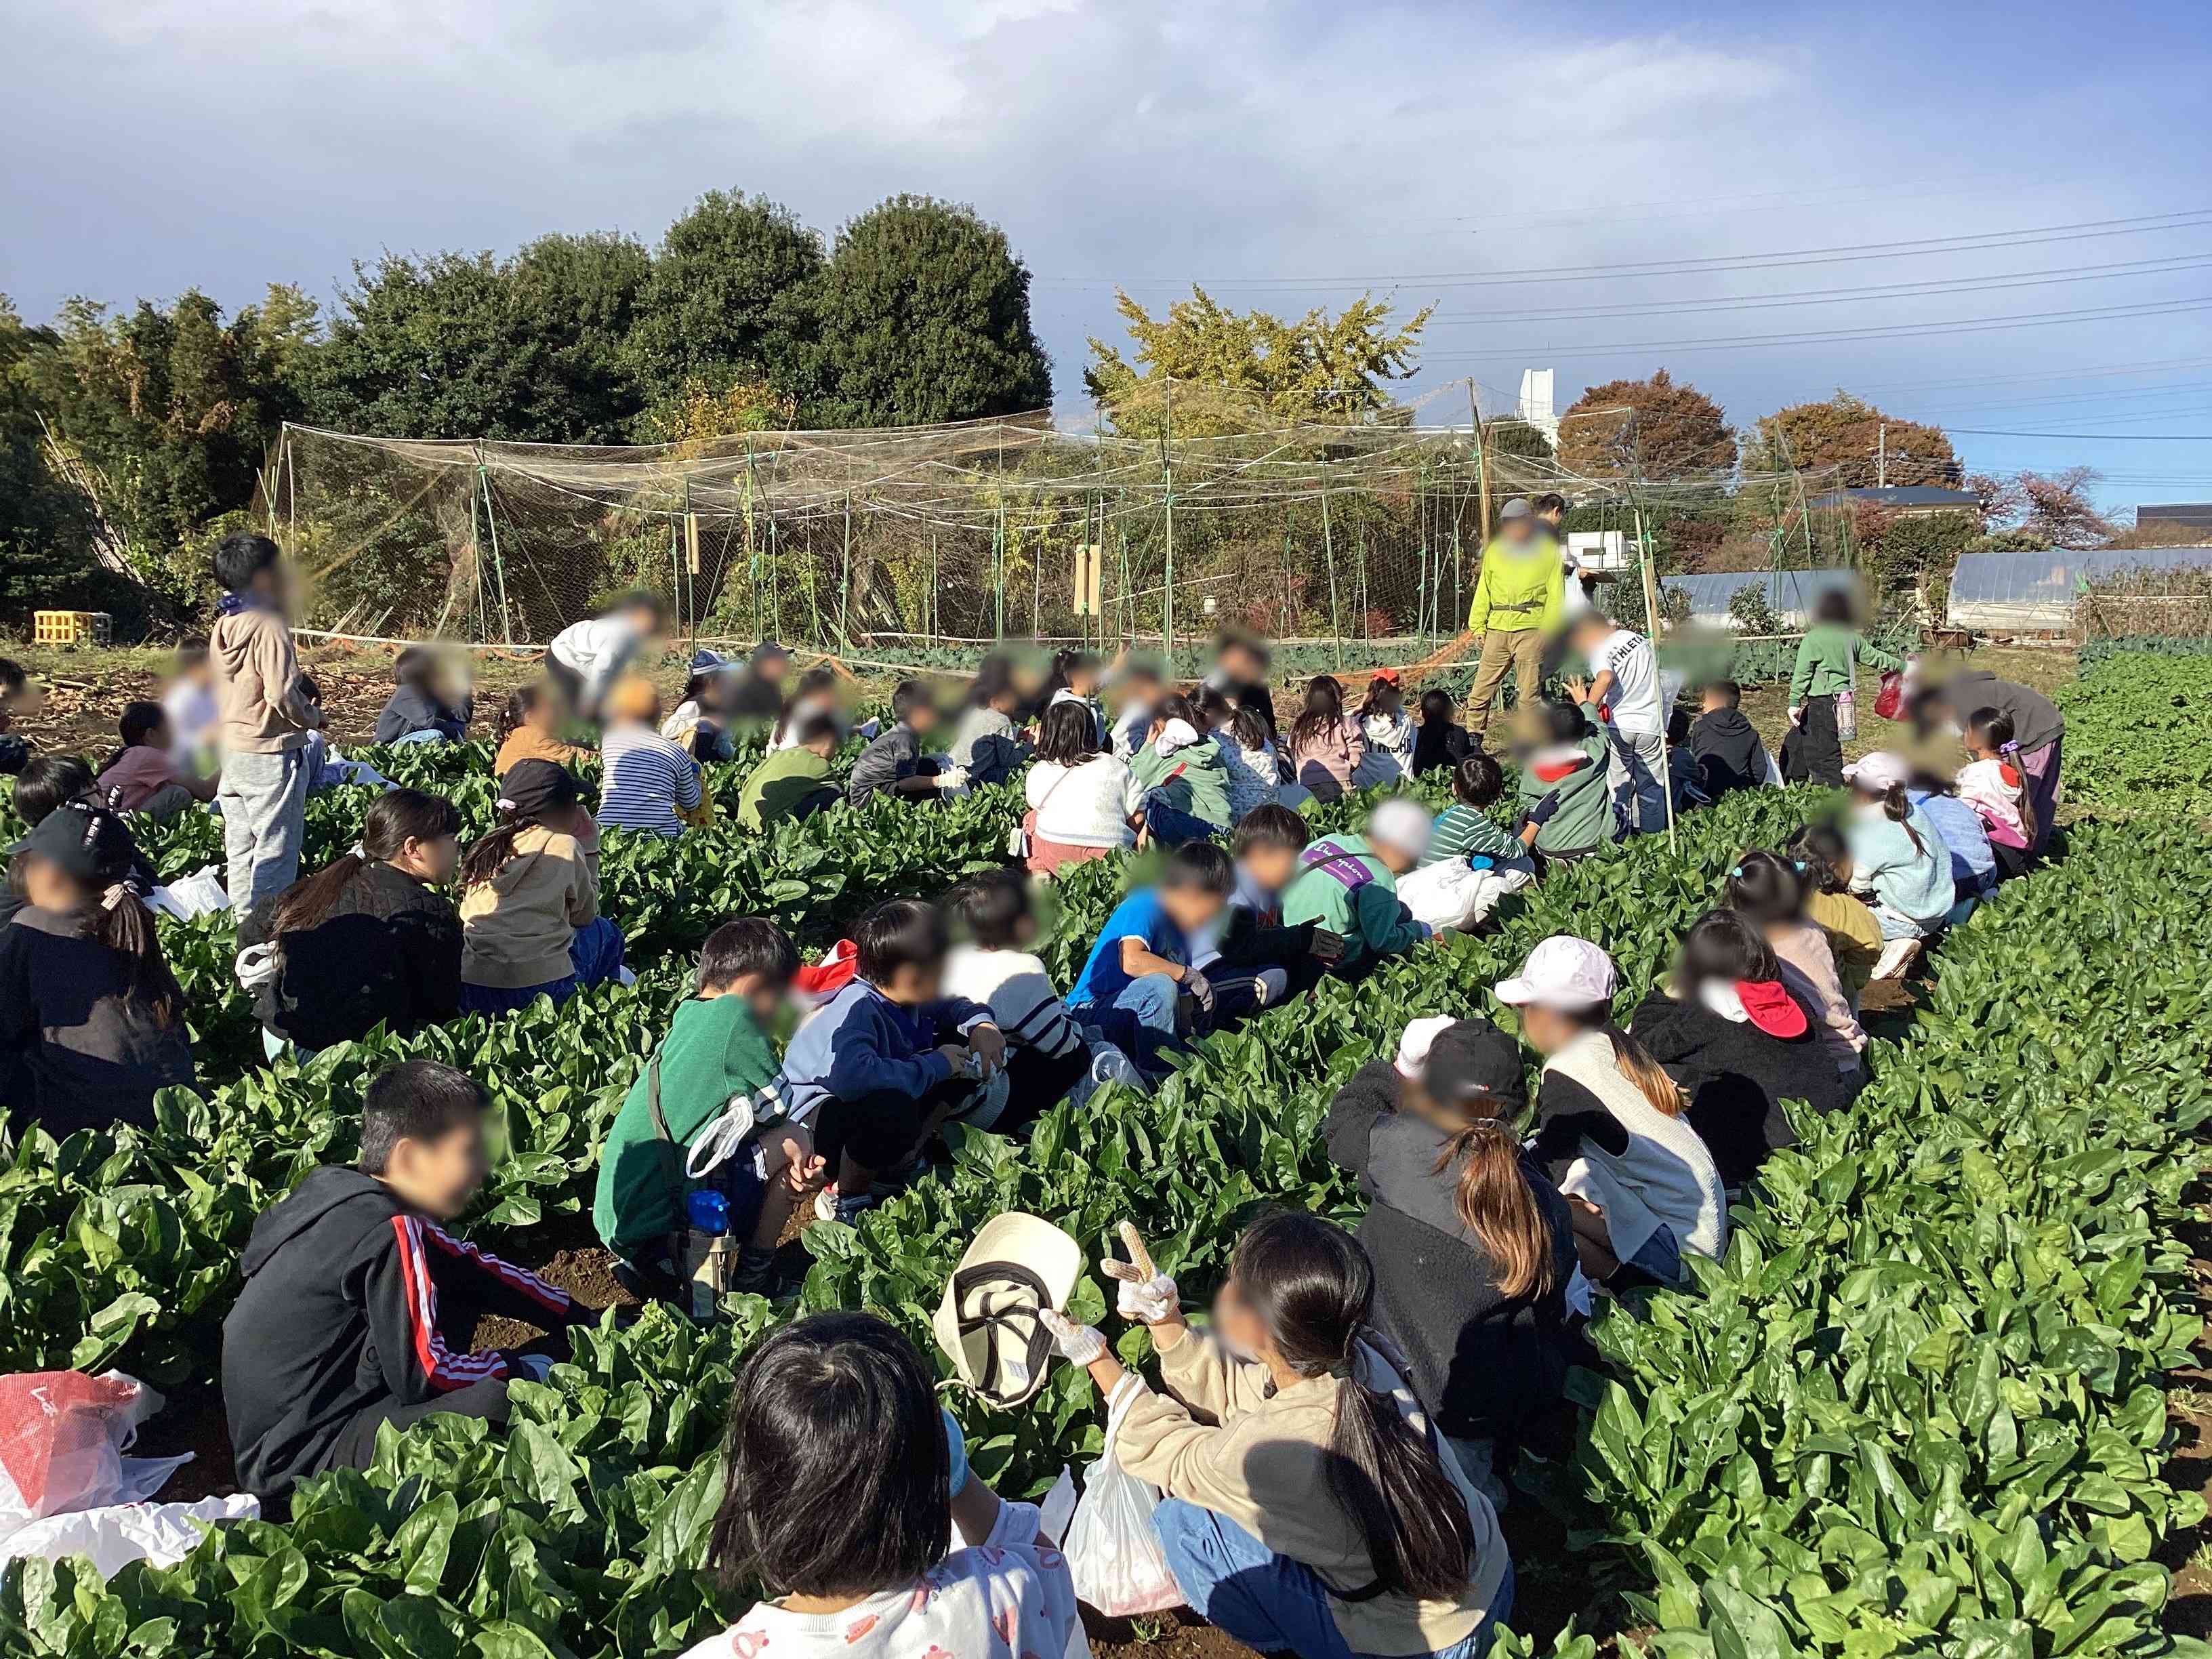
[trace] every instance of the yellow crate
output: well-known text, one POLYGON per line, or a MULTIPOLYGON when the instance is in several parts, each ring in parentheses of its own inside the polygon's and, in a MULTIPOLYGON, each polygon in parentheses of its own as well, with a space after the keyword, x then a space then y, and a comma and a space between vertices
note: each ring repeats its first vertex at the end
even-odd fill
POLYGON ((112 618, 109 613, 44 610, 34 612, 34 642, 40 644, 108 644, 111 639, 112 618))

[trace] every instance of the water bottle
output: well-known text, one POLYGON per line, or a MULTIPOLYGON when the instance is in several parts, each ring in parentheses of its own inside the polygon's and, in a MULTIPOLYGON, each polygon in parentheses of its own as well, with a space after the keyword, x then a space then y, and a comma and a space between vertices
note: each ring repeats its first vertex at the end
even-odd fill
POLYGON ((724 1193, 709 1188, 692 1190, 686 1200, 687 1231, 684 1268, 690 1281, 690 1310, 693 1319, 705 1322, 715 1317, 719 1297, 727 1286, 730 1251, 729 1204, 724 1193))
POLYGON ((1834 699, 1838 741, 1848 743, 1856 740, 1857 734, 1855 689, 1848 685, 1837 692, 1834 699))

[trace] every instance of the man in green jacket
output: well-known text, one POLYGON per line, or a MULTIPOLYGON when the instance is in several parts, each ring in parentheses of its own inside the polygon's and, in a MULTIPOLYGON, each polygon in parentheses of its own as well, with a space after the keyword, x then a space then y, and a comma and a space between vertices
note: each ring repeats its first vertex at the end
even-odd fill
POLYGON ((1397 896, 1396 878, 1415 868, 1427 847, 1432 828, 1427 811, 1409 798, 1392 797, 1377 805, 1364 836, 1346 835, 1322 838, 1310 844, 1298 857, 1298 872, 1281 895, 1282 921, 1288 927, 1312 922, 1345 939, 1342 957, 1333 965, 1338 974, 1352 976, 1431 936, 1432 930, 1413 918, 1397 896))
POLYGON ((678 1290, 684 1267, 676 1246, 691 1190, 711 1187, 729 1200, 728 1231, 740 1239, 736 1287, 759 1290, 769 1280, 777 1240, 802 1194, 822 1184, 825 1170, 805 1127, 785 1121, 778 1080, 781 1065, 764 1029, 787 996, 799 959, 792 942, 771 921, 751 917, 725 924, 710 935, 702 951, 695 995, 678 1006, 666 1037, 628 1093, 601 1149, 593 1210, 594 1229, 618 1260, 617 1275, 631 1288, 658 1296, 678 1290))
POLYGON ((803 715, 795 732, 797 746, 771 753, 748 777, 741 793, 736 816, 740 827, 761 831, 782 820, 805 817, 841 799, 842 792, 830 778, 831 761, 842 738, 833 716, 819 712, 803 715))
POLYGON ((1526 706, 1540 693, 1544 640, 1558 625, 1564 592, 1564 572, 1556 542, 1537 532, 1537 522, 1527 501, 1516 496, 1501 508, 1498 534, 1483 549, 1477 583, 1468 620, 1468 631, 1481 635, 1480 658, 1468 705, 1468 727, 1477 736, 1486 732, 1492 708, 1510 667, 1514 671, 1517 697, 1526 706))

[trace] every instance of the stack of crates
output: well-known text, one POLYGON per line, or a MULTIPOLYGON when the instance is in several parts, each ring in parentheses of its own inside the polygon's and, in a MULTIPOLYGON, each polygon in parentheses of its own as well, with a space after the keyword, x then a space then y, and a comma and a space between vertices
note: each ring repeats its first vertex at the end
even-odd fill
POLYGON ((43 645, 66 645, 88 644, 105 646, 111 642, 112 618, 109 613, 43 610, 34 612, 33 643, 43 645))

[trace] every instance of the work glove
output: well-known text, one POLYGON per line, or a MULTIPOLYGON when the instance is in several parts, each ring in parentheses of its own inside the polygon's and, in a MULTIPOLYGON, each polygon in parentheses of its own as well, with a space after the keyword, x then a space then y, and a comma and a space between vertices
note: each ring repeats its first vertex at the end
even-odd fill
POLYGON ((1054 1309, 1046 1308, 1040 1310, 1040 1322, 1053 1338, 1060 1355, 1073 1364, 1085 1367, 1103 1357, 1108 1350, 1104 1337, 1097 1328, 1076 1323, 1054 1309))
POLYGON ((1109 1255, 1101 1259, 1100 1270, 1117 1285, 1116 1311, 1122 1318, 1150 1326, 1164 1322, 1180 1315, 1180 1295, 1174 1279, 1158 1271, 1143 1241, 1132 1223, 1122 1222, 1120 1235, 1131 1259, 1126 1263, 1109 1255))
POLYGON ((1192 997, 1201 1012, 1210 1016, 1215 1008, 1215 989, 1202 972, 1193 969, 1188 971, 1181 985, 1182 990, 1192 997))

